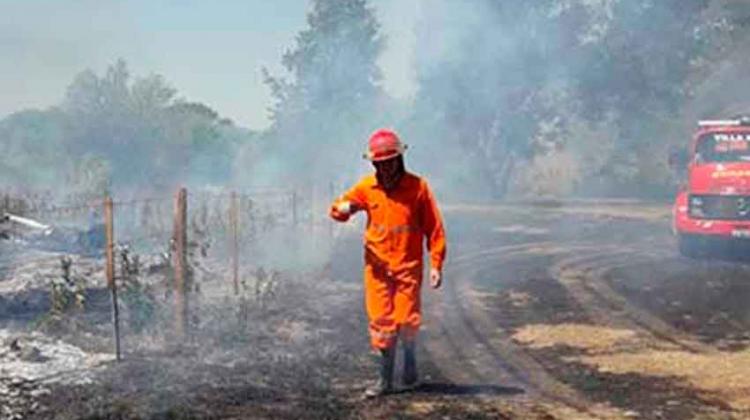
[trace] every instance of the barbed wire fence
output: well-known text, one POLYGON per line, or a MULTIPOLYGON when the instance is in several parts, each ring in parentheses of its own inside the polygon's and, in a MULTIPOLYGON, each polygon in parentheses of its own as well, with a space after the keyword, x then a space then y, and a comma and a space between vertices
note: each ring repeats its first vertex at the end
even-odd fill
POLYGON ((111 296, 115 352, 120 358, 120 333, 138 332, 158 325, 166 341, 189 341, 192 330, 200 325, 201 304, 228 305, 235 307, 238 323, 248 322, 249 306, 266 304, 273 296, 282 276, 279 271, 271 268, 278 261, 292 262, 305 257, 305 253, 318 252, 332 241, 334 230, 326 215, 333 188, 328 186, 302 191, 287 189, 264 189, 241 191, 206 189, 189 191, 182 189, 174 194, 156 194, 146 197, 133 194, 102 199, 85 194, 72 194, 61 197, 49 192, 36 193, 0 192, 0 209, 2 213, 25 217, 49 226, 49 230, 24 235, 23 228, 5 222, 0 259, 0 282, 23 275, 36 280, 26 283, 24 287, 49 290, 49 312, 60 318, 69 312, 83 312, 87 290, 107 288, 111 296), (111 215, 107 215, 106 202, 111 202, 111 215), (124 306, 123 319, 119 318, 120 306, 124 306), (120 321, 128 327, 120 330, 120 321), (48 274, 39 275, 40 269, 48 274))

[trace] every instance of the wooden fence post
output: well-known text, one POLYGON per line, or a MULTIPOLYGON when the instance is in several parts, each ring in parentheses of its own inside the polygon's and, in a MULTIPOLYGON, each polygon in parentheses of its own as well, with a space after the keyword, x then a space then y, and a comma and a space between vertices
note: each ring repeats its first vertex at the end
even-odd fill
POLYGON ((235 297, 239 294, 239 230, 238 225, 239 213, 238 198, 236 192, 232 192, 230 196, 230 206, 229 210, 230 228, 230 251, 232 262, 232 276, 235 297))
POLYGON ((116 360, 121 361, 119 325, 119 311, 117 295, 117 288, 115 279, 114 254, 114 235, 113 212, 113 202, 110 196, 105 198, 104 206, 105 224, 106 248, 106 276, 111 295, 113 330, 115 345, 116 360))
POLYGON ((173 237, 174 251, 172 255, 174 271, 175 305, 175 330, 179 338, 184 339, 188 331, 188 297, 186 288, 187 258, 186 250, 187 246, 187 189, 181 188, 175 196, 173 237))

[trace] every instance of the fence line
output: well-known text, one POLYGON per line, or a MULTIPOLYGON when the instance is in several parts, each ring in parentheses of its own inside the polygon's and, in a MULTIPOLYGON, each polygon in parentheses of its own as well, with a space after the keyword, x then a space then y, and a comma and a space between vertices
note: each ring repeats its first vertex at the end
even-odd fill
MULTIPOLYGON (((324 215, 333 189, 329 186, 304 193, 291 189, 272 189, 249 191, 231 191, 181 190, 177 197, 168 196, 131 197, 124 199, 105 198, 97 200, 90 198, 68 197, 64 206, 48 201, 52 195, 31 195, 31 199, 0 194, 0 210, 16 209, 23 215, 38 217, 56 217, 55 223, 48 223, 54 228, 67 222, 77 227, 70 230, 70 238, 79 239, 88 235, 106 234, 106 240, 101 243, 94 241, 99 252, 96 257, 101 258, 101 250, 107 257, 105 277, 112 295, 115 353, 120 354, 120 336, 116 285, 130 278, 128 273, 117 274, 124 264, 115 254, 120 244, 126 244, 135 255, 149 253, 169 256, 168 260, 164 287, 173 293, 172 312, 174 316, 174 329, 180 338, 189 337, 190 315, 191 308, 189 297, 194 285, 191 278, 201 265, 197 252, 218 248, 218 254, 224 250, 226 269, 218 271, 226 279, 223 287, 236 298, 243 298, 247 286, 241 278, 247 272, 240 269, 240 255, 250 255, 268 245, 263 241, 269 238, 282 242, 289 239, 288 233, 307 239, 313 234, 312 246, 319 246, 318 234, 333 236, 333 223, 324 215), (275 230, 280 230, 283 234, 275 235, 275 230)), ((11 257, 0 262, 0 266, 22 265, 59 261, 64 256, 78 253, 71 248, 71 252, 60 252, 35 258, 11 257)))

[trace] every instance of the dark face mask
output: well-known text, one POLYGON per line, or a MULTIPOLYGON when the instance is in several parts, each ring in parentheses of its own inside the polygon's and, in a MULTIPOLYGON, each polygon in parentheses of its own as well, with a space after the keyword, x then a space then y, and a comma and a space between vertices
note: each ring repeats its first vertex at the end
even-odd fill
POLYGON ((402 155, 387 160, 374 162, 373 163, 376 170, 376 177, 379 184, 386 190, 391 190, 395 188, 405 172, 405 167, 402 155))

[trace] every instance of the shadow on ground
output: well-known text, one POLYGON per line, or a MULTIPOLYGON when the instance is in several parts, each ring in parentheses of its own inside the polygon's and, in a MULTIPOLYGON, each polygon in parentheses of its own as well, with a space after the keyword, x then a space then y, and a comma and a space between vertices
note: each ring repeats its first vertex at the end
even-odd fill
POLYGON ((518 395, 526 392, 521 388, 493 385, 475 385, 469 384, 467 385, 439 382, 433 383, 424 383, 415 388, 408 390, 401 390, 396 393, 403 394, 409 393, 414 394, 432 394, 443 395, 466 396, 489 396, 518 395))

